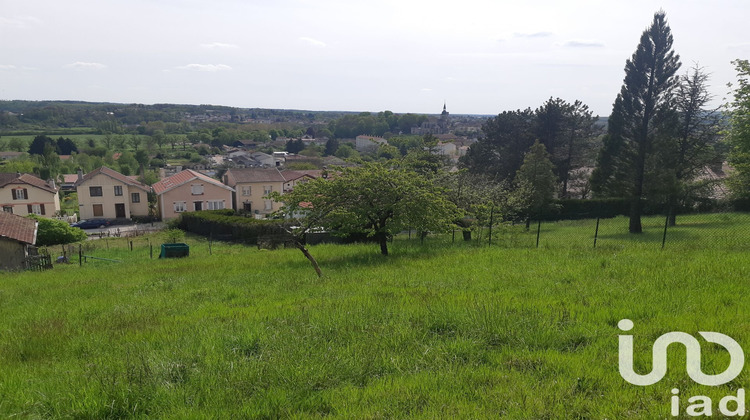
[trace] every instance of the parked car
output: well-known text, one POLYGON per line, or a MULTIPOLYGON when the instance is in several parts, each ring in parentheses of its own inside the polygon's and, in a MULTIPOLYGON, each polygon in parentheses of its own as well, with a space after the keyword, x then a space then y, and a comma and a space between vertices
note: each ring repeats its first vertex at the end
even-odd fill
POLYGON ((103 228, 111 225, 110 221, 106 219, 86 219, 70 225, 72 227, 76 227, 82 229, 88 229, 103 228))

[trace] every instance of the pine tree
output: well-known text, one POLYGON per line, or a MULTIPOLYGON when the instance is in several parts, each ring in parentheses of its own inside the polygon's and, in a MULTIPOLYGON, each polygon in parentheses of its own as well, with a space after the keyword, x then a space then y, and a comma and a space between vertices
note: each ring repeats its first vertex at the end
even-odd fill
POLYGON ((671 135, 665 127, 665 122, 673 121, 672 93, 678 81, 676 74, 680 66, 679 56, 672 49, 673 38, 663 10, 655 14, 651 26, 643 32, 637 49, 631 58, 626 62, 624 84, 615 101, 609 123, 608 132, 595 170, 592 176, 592 186, 597 195, 622 196, 631 199, 629 232, 642 233, 641 219, 644 191, 650 168, 658 168, 659 153, 671 135))

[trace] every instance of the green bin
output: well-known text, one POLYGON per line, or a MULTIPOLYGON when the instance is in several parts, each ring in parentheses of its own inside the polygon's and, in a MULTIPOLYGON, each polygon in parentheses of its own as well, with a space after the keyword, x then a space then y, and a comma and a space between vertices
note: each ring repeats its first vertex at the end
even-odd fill
POLYGON ((172 258, 185 257, 189 256, 189 245, 185 243, 170 243, 166 244, 161 244, 161 252, 158 258, 172 258))

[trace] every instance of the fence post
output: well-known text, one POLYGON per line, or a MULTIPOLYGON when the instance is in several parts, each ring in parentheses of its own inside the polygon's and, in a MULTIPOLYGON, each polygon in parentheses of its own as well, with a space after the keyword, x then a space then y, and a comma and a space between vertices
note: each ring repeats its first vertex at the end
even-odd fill
POLYGON ((492 237, 493 218, 494 216, 494 204, 491 208, 489 224, 488 243, 488 245, 491 245, 492 237))
POLYGON ((82 246, 83 245, 79 244, 79 267, 82 266, 82 246))
POLYGON ((665 223, 663 233, 662 243, 661 248, 664 249, 665 245, 666 238, 667 234, 668 225, 670 217, 670 211, 668 211, 667 214, 665 221, 665 223))
POLYGON ((133 242, 132 240, 128 241, 130 242, 130 251, 133 251, 133 242))
POLYGON ((600 222, 600 217, 597 217, 596 224, 594 242, 594 248, 596 248, 597 241, 598 235, 599 226, 600 222))
POLYGON ((541 219, 539 219, 538 222, 537 234, 536 239, 536 246, 538 249, 539 245, 540 234, 541 224, 541 219))
POLYGON ((212 231, 209 236, 209 255, 212 255, 212 231))
POLYGON ((150 253, 150 258, 153 259, 153 247, 151 243, 149 241, 150 253))

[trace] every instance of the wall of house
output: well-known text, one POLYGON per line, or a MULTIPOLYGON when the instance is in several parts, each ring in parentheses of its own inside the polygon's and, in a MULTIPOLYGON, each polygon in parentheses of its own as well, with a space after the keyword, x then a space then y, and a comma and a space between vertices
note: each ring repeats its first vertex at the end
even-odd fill
POLYGON ((27 184, 10 184, 5 187, 0 189, 0 207, 12 207, 12 213, 17 215, 24 216, 28 216, 28 205, 40 204, 44 204, 45 210, 44 217, 53 217, 55 213, 60 211, 59 193, 52 193, 27 184), (28 199, 13 199, 12 190, 17 188, 23 188, 27 189, 28 199))
POLYGON ((26 248, 24 244, 14 240, 0 237, 0 270, 15 270, 22 269, 24 260, 26 256, 26 248))
POLYGON ((180 212, 175 212, 175 204, 179 202, 184 203, 186 212, 194 211, 195 207, 195 202, 201 202, 201 210, 209 210, 208 202, 219 200, 223 201, 223 208, 232 208, 232 191, 197 179, 159 195, 158 200, 158 207, 162 220, 168 220, 179 216, 180 212), (203 194, 192 194, 192 185, 203 185, 203 194))
POLYGON ((283 203, 277 203, 265 198, 265 187, 270 187, 272 192, 279 192, 283 193, 284 182, 265 182, 239 183, 234 187, 236 190, 236 197, 235 210, 243 210, 245 207, 245 203, 250 203, 251 212, 257 214, 269 214, 280 209, 283 203), (246 196, 246 191, 242 188, 250 186, 250 194, 246 196), (269 200, 270 210, 265 206, 269 200))
POLYGON ((93 218, 116 218, 115 204, 125 204, 125 217, 129 218, 132 216, 148 216, 148 201, 147 192, 139 188, 129 186, 129 185, 103 174, 98 174, 77 187, 79 206, 79 214, 81 220, 93 218), (102 186, 102 196, 90 197, 90 187, 102 186), (101 204, 103 212, 102 216, 95 216, 93 208, 94 204, 101 204), (131 192, 138 192, 140 196, 140 203, 132 203, 131 192), (115 196, 114 186, 121 186, 123 194, 120 196, 115 196))

